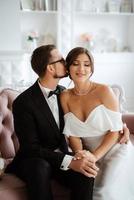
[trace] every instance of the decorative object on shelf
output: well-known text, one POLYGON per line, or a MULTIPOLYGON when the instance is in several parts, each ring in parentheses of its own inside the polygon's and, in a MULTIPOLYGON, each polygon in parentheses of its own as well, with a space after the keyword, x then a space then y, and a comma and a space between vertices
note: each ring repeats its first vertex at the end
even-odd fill
POLYGON ((28 34, 27 39, 27 49, 28 51, 32 51, 37 47, 37 43, 38 37, 39 39, 38 32, 36 31, 32 31, 28 34))
POLYGON ((47 33, 46 33, 43 38, 41 42, 41 45, 54 44, 55 44, 55 40, 53 36, 51 35, 53 34, 47 33))
POLYGON ((117 50, 117 41, 115 37, 114 36, 110 36, 106 39, 108 40, 105 42, 106 47, 106 51, 109 52, 116 52, 117 50))
POLYGON ((121 12, 132 12, 132 0, 121 0, 121 12))
POLYGON ((20 6, 22 10, 33 10, 34 8, 33 0, 21 0, 20 2, 20 6))
POLYGON ((96 11, 99 12, 106 12, 106 6, 107 0, 102 0, 100 1, 96 0, 96 11))
POLYGON ((45 0, 44 2, 45 4, 45 9, 46 11, 50 11, 53 10, 53 2, 49 0, 45 0))
POLYGON ((20 6, 21 10, 29 10, 27 11, 32 10, 41 10, 52 11, 57 10, 57 0, 20 0, 20 6))
MULTIPOLYGON (((52 9, 53 11, 57 10, 57 1, 59 0, 52 0, 52 9)), ((51 0, 49 0, 49 1, 50 1, 51 0)))
POLYGON ((98 0, 100 1, 96 0, 82 0, 84 1, 78 0, 80 1, 76 0, 75 1, 75 9, 78 11, 82 11, 97 12, 105 12, 106 10, 106 0, 100 0, 102 1, 98 0))
POLYGON ((41 10, 52 11, 57 10, 57 0, 33 0, 34 8, 36 10, 41 10))
POLYGON ((45 8, 45 1, 43 0, 33 0, 34 8, 34 10, 44 10, 45 8))
POLYGON ((100 28, 94 36, 94 47, 93 52, 98 53, 102 53, 107 51, 107 44, 109 33, 109 31, 107 29, 103 28, 101 28, 101 30, 100 28))
POLYGON ((123 49, 124 44, 121 38, 119 36, 116 40, 117 45, 116 50, 116 52, 122 52, 123 50, 123 49))
POLYGON ((115 36, 108 30, 104 28, 101 28, 94 36, 93 44, 94 44, 93 48, 91 50, 96 53, 112 52, 116 52, 117 50, 117 40, 115 36))
POLYGON ((84 10, 84 2, 85 1, 75 0, 74 7, 76 11, 80 11, 84 10))
POLYGON ((96 0, 91 0, 91 7, 90 5, 91 9, 91 12, 96 12, 97 13, 102 12, 106 12, 106 6, 107 0, 98 0, 100 1, 96 0))
POLYGON ((77 11, 85 11, 94 12, 95 10, 95 0, 89 0, 91 1, 87 0, 80 1, 82 0, 77 1, 79 0, 75 0, 75 7, 77 11))
POLYGON ((88 33, 84 33, 80 35, 79 38, 79 42, 78 40, 79 45, 91 50, 92 51, 94 47, 93 36, 93 35, 88 33))
POLYGON ((80 35, 80 38, 77 44, 78 45, 82 46, 86 48, 95 53, 113 52, 130 52, 131 50, 129 46, 124 46, 123 41, 119 38, 112 32, 107 29, 103 28, 101 28, 94 34, 84 33, 80 35))
POLYGON ((124 46, 122 50, 124 52, 131 52, 132 51, 130 47, 128 46, 124 46))
POLYGON ((107 8, 108 12, 120 12, 121 0, 109 0, 107 3, 107 8))
MULTIPOLYGON (((120 52, 124 51, 123 45, 121 41, 120 42, 118 37, 117 39, 116 36, 108 30, 104 28, 100 28, 96 34, 86 33, 81 34, 76 42, 77 45, 80 46, 84 47, 95 53, 113 52, 120 52)), ((126 51, 130 51, 128 50, 126 49, 126 51)))

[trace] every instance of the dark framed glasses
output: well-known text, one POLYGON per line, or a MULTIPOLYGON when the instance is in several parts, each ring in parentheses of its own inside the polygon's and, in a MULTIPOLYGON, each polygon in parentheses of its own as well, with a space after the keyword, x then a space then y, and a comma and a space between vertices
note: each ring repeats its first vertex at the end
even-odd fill
POLYGON ((64 59, 63 57, 62 59, 60 59, 56 61, 49 63, 49 66, 51 64, 55 64, 59 62, 63 64, 64 66, 66 63, 64 59))

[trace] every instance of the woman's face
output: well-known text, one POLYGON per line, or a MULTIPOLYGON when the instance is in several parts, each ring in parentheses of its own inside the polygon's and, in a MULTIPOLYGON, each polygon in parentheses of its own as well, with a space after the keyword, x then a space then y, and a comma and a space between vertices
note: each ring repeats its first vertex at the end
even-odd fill
POLYGON ((70 74, 71 77, 74 82, 84 82, 88 80, 89 80, 89 78, 92 72, 91 69, 91 62, 88 56, 86 55, 88 54, 82 53, 84 54, 79 54, 77 58, 73 61, 72 65, 71 65, 69 70, 70 74))

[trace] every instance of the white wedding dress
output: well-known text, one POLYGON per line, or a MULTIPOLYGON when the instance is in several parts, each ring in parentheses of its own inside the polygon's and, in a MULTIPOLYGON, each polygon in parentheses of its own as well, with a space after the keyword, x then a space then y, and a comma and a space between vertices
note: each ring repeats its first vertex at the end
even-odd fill
MULTIPOLYGON (((96 178, 95 179, 93 198, 93 200, 134 200, 134 147, 130 140, 127 145, 125 144, 119 144, 114 145, 108 153, 104 157, 99 160, 98 165, 100 169, 96 178)), ((74 114, 70 112, 64 115, 65 123, 65 127, 63 133, 68 136, 72 136, 81 137, 83 144, 85 148, 92 151, 98 147, 103 139, 104 135, 106 134, 108 130, 115 131, 122 130, 122 122, 121 117, 122 119, 121 113, 113 111, 107 108, 101 104, 94 109, 89 115, 85 121, 83 122, 77 118, 74 114)))

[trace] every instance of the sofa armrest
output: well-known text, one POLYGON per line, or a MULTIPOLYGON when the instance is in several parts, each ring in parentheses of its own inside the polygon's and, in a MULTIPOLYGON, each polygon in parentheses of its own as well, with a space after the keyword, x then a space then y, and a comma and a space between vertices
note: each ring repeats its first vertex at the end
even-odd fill
POLYGON ((127 113, 123 114, 122 118, 124 123, 126 123, 128 128, 129 128, 131 134, 134 134, 134 113, 127 113))

